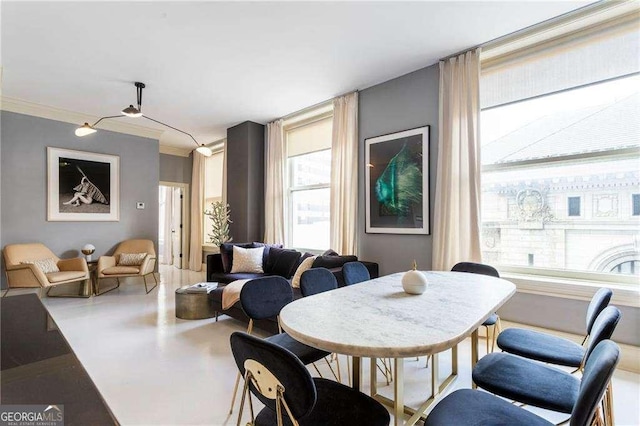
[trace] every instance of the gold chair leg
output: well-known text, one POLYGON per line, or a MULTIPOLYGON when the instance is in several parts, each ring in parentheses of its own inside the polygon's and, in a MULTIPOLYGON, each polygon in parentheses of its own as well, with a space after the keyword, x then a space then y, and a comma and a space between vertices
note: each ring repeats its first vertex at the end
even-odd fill
POLYGON ((99 296, 105 294, 118 288, 119 288, 120 284, 120 281, 118 277, 116 277, 117 283, 118 284, 114 287, 108 290, 101 292, 99 291, 100 283, 100 278, 96 278, 96 283, 95 290, 94 292, 95 296, 99 296))
POLYGON ((155 273, 152 272, 151 274, 152 274, 154 278, 155 284, 151 289, 147 289, 147 283, 146 278, 148 274, 143 275, 143 279, 144 281, 146 294, 149 294, 152 290, 156 288, 158 284, 156 279, 155 277, 155 273))
POLYGON ((10 289, 9 287, 8 287, 2 296, 3 297, 5 297, 8 293, 10 289))

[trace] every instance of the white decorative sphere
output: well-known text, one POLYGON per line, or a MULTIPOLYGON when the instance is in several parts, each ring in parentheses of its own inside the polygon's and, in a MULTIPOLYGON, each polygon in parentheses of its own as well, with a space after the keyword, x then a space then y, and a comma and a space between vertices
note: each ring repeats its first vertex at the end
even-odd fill
POLYGON ((403 275, 402 280, 402 285, 405 292, 409 294, 413 294, 418 295, 424 293, 426 290, 428 282, 424 274, 419 271, 415 269, 407 272, 403 275))

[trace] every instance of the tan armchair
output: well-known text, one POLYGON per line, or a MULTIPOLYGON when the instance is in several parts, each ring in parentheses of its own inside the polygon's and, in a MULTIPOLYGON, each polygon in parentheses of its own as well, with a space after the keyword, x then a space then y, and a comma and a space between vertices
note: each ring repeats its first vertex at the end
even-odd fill
POLYGON ((96 269, 95 294, 100 295, 120 287, 120 278, 142 276, 144 281, 145 289, 147 294, 155 288, 158 284, 154 272, 156 260, 156 254, 153 242, 151 240, 136 239, 132 240, 127 240, 119 244, 112 256, 100 256, 96 269), (140 265, 125 266, 120 264, 120 256, 124 253, 146 253, 145 257, 140 265), (107 278, 116 278, 117 282, 117 286, 101 293, 99 292, 100 280, 107 278), (151 274, 154 277, 155 284, 151 289, 147 289, 147 276, 151 274))
MULTIPOLYGON (((87 264, 84 258, 60 259, 48 248, 40 243, 30 243, 26 244, 12 244, 5 246, 3 253, 8 284, 8 288, 4 295, 12 288, 47 288, 47 296, 53 286, 89 280, 90 276, 87 264), (53 259, 60 271, 56 272, 44 273, 40 268, 33 264, 20 263, 44 259, 53 259)), ((90 291, 86 295, 58 295, 64 297, 90 297, 90 291)))

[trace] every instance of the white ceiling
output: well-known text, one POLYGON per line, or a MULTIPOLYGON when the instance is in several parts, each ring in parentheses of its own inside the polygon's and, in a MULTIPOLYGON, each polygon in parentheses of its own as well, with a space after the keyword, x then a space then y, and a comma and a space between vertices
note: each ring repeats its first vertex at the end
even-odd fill
MULTIPOLYGON (((136 103, 134 81, 143 81, 147 86, 143 95, 143 111, 150 116, 192 133, 201 144, 225 138, 227 128, 246 120, 263 123, 355 89, 362 89, 435 63, 441 58, 588 4, 589 1, 497 2, 297 2, 20 2, 2 1, 1 17, 3 96, 96 116, 115 115, 124 107, 136 103)), ((161 145, 193 148, 193 142, 169 130, 161 138, 161 145)), ((149 126, 149 122, 126 118, 133 123, 149 126)))

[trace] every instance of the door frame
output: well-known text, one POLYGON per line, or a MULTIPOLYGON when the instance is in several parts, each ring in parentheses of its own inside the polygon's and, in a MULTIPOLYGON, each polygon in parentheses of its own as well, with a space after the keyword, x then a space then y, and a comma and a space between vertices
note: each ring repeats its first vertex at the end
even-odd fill
POLYGON ((189 215, 190 208, 190 203, 189 198, 190 192, 188 183, 171 182, 165 181, 159 181, 159 186, 165 186, 175 188, 182 188, 183 192, 182 215, 182 224, 183 224, 181 237, 182 243, 182 269, 188 269, 189 257, 190 214, 189 215))

